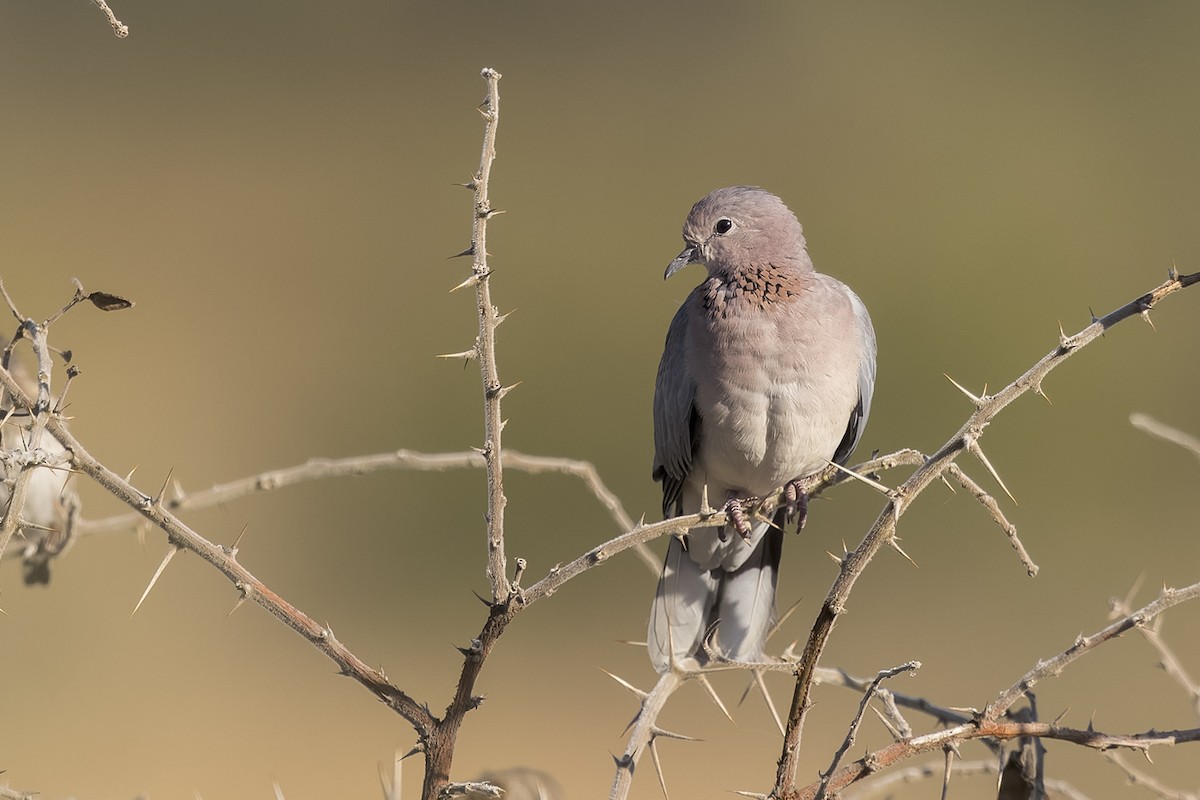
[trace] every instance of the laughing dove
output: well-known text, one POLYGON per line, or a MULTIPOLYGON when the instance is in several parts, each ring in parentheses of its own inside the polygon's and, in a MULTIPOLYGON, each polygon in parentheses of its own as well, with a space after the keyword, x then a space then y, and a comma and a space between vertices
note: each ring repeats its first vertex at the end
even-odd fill
POLYGON ((703 502, 723 503, 731 521, 722 528, 694 528, 682 537, 672 537, 650 617, 647 646, 655 669, 664 673, 674 664, 697 667, 709 660, 704 641, 725 657, 739 661, 762 662, 766 636, 774 617, 775 589, 782 545, 782 524, 798 509, 802 526, 807 506, 806 480, 832 462, 845 463, 858 442, 870 412, 875 374, 876 341, 869 315, 861 300, 842 282, 813 270, 800 223, 779 198, 757 187, 735 186, 714 191, 694 205, 683 227, 684 250, 666 267, 665 278, 691 264, 704 264, 709 275, 689 295, 671 321, 657 376, 654 403, 654 479, 662 483, 665 517, 700 512, 703 502), (787 502, 765 509, 772 521, 753 516, 739 501, 769 497, 783 487, 787 502))

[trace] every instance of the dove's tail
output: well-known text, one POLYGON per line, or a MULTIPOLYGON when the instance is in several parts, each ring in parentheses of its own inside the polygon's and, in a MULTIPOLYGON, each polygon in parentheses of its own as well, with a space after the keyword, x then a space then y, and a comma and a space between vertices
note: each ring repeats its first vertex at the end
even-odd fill
POLYGON ((660 673, 668 671, 673 663, 683 666, 700 666, 712 660, 705 649, 705 641, 713 651, 734 661, 762 662, 768 632, 775 619, 775 593, 783 539, 782 529, 784 510, 780 508, 773 523, 757 522, 747 543, 731 528, 724 529, 725 542, 717 548, 745 548, 751 550, 748 558, 723 559, 726 565, 707 568, 719 528, 696 529, 687 536, 692 545, 687 549, 678 537, 671 538, 650 616, 647 644, 653 666, 660 673))

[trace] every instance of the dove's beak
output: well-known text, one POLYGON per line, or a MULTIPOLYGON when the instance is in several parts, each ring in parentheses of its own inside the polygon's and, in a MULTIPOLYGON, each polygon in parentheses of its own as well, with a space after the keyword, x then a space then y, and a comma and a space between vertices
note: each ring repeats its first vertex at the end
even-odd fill
POLYGON ((677 272, 690 264, 699 263, 697 248, 693 246, 689 246, 682 251, 675 259, 670 262, 665 271, 664 276, 664 280, 669 278, 677 272))

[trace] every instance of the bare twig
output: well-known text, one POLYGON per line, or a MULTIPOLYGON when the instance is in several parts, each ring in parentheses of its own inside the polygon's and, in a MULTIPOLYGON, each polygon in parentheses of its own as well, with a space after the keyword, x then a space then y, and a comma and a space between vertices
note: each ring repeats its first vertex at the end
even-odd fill
MULTIPOLYGON (((858 785, 844 794, 847 800, 861 800, 895 791, 898 785, 909 784, 941 777, 944 771, 944 762, 939 761, 891 771, 887 775, 858 785)), ((955 761, 951 773, 956 776, 994 775, 999 771, 996 761, 984 761, 955 761)), ((1066 782, 1047 780, 1047 787, 1064 800, 1087 800, 1086 796, 1066 782)))
POLYGON ((129 33, 129 28, 118 19, 105 0, 93 0, 94 4, 106 15, 107 20, 112 28, 115 35, 119 38, 126 38, 129 33))
MULTIPOLYGON (((929 715, 941 724, 952 725, 961 724, 972 720, 971 715, 935 704, 926 699, 888 690, 897 705, 929 715)), ((813 681, 818 684, 840 686, 861 692, 866 690, 872 681, 852 676, 843 669, 818 667, 813 681)))
MULTIPOLYGON (((1163 639, 1160 632, 1163 618, 1159 617, 1153 623, 1139 626, 1138 630, 1159 656, 1161 667, 1188 695, 1194 713, 1200 718, 1200 687, 1189 674, 1178 657, 1163 639)), ((1110 618, 1128 617, 1133 613, 1130 603, 1130 597, 1110 599, 1110 618)))
MULTIPOLYGON (((619 757, 615 759, 617 768, 610 794, 610 800, 616 800, 627 797, 632 784, 634 769, 643 751, 652 746, 655 738, 659 733, 656 720, 667 700, 685 681, 686 677, 675 671, 668 671, 660 676, 654 688, 650 692, 642 694, 642 703, 637 715, 631 725, 632 729, 625 752, 619 757)), ((660 782, 664 781, 660 769, 660 782)))
POLYGON ((994 498, 985 491, 956 464, 950 464, 945 471, 969 492, 988 510, 992 517, 1005 533, 1030 577, 1035 577, 1039 569, 1030 556, 1018 536, 1015 526, 1008 521, 994 498))
MULTIPOLYGON (((276 490, 305 482, 368 474, 380 471, 406 469, 429 471, 486 467, 486 459, 477 451, 427 453, 401 449, 390 452, 338 459, 312 458, 303 464, 266 472, 217 485, 205 490, 187 493, 177 490, 175 497, 165 501, 165 508, 175 512, 205 508, 257 493, 276 490)), ((592 463, 580 460, 524 454, 510 449, 504 449, 503 467, 532 474, 559 473, 579 478, 607 511, 621 531, 634 529, 635 524, 615 494, 606 486, 592 463)), ((78 536, 87 536, 132 530, 143 521, 140 514, 130 513, 97 520, 80 520, 77 524, 78 536)), ((643 544, 637 544, 635 550, 655 576, 661 570, 659 560, 643 544)))
MULTIPOLYGON (((338 641, 333 632, 274 593, 239 563, 233 550, 209 542, 124 479, 99 463, 57 419, 51 418, 47 427, 71 453, 73 465, 123 502, 138 509, 152 523, 166 532, 169 544, 189 550, 216 568, 232 582, 242 596, 257 603, 300 634, 337 664, 343 673, 355 679, 411 723, 419 734, 428 731, 434 721, 429 711, 391 683, 382 672, 368 666, 338 641)), ((0 372, 0 380, 7 378, 0 372)))
POLYGON ((1200 728, 1169 731, 1152 730, 1134 734, 1111 734, 1093 730, 1061 727, 1055 722, 998 721, 999 716, 1043 678, 1060 673, 1069 663, 1129 630, 1146 624, 1171 607, 1200 596, 1200 582, 1179 590, 1164 589, 1159 598, 1091 636, 1079 637, 1072 646, 1055 657, 1041 661, 1009 689, 1003 692, 976 717, 964 723, 933 733, 909 738, 870 753, 857 761, 838 770, 832 777, 793 791, 788 797, 809 800, 825 787, 825 791, 836 792, 887 767, 919 754, 939 750, 965 741, 987 738, 1003 740, 1025 737, 1060 740, 1100 750, 1127 748, 1145 752, 1151 747, 1200 742, 1200 728))
POLYGON ((500 402, 507 390, 499 381, 495 351, 495 331, 499 321, 499 315, 491 300, 486 244, 487 222, 498 212, 492 208, 488 191, 491 168, 496 156, 495 141, 499 117, 499 101, 498 84, 502 74, 486 67, 481 74, 487 84, 487 94, 479 109, 485 121, 484 138, 479 168, 469 185, 475 194, 471 245, 468 251, 472 257, 472 275, 467 282, 475 287, 479 324, 479 333, 474 347, 480 367, 484 396, 485 443, 482 452, 487 464, 487 537, 488 553, 487 572, 495 602, 503 602, 508 598, 511 589, 507 578, 503 528, 504 509, 506 500, 503 489, 501 436, 503 427, 500 402))
POLYGON ((812 628, 797 669, 797 679, 772 795, 779 799, 795 797, 795 777, 798 766, 804 720, 811 704, 810 695, 815 670, 837 619, 844 610, 853 587, 879 549, 893 540, 898 520, 910 502, 933 481, 939 479, 961 452, 977 441, 987 426, 998 413, 1030 389, 1040 393, 1043 380, 1049 372, 1118 323, 1132 316, 1146 314, 1167 296, 1200 281, 1200 272, 1184 276, 1171 269, 1168 281, 1092 323, 1073 336, 1061 335, 1059 345, 998 393, 977 398, 976 409, 954 435, 897 489, 858 547, 842 560, 841 568, 812 628))
POLYGON ((1140 413, 1135 413, 1130 416, 1131 424, 1143 431, 1156 437, 1180 446, 1188 450, 1200 459, 1200 438, 1161 422, 1146 414, 1140 413))
MULTIPOLYGON (((57 414, 42 414, 46 429, 70 452, 72 466, 98 483, 105 489, 165 532, 171 547, 186 549, 198 555, 225 575, 236 587, 243 598, 253 600, 300 634, 337 664, 343 673, 354 678, 411 723, 420 735, 427 735, 435 721, 429 711, 387 680, 383 673, 368 666, 337 640, 332 631, 275 594, 238 562, 234 550, 213 544, 182 522, 152 497, 138 490, 126 480, 98 462, 69 431, 57 414)), ((29 396, 7 370, 0 369, 0 384, 19 405, 29 408, 39 407, 40 403, 29 396)), ((44 340, 44 328, 38 335, 44 340)))
MULTIPOLYGON (((945 771, 944 761, 930 762, 892 771, 871 781, 864 781, 843 794, 848 799, 859 800, 895 791, 898 785, 915 783, 941 777, 945 771)), ((989 760, 968 761, 957 761, 952 768, 952 774, 966 776, 996 774, 998 770, 996 762, 989 760)))
POLYGON ((0 786, 0 797, 4 800, 38 800, 38 792, 21 792, 4 786, 0 786))
MULTIPOLYGON (((327 480, 336 477, 363 475, 394 469, 412 469, 430 471, 486 467, 486 460, 479 451, 427 453, 409 449, 343 458, 312 458, 303 464, 249 476, 196 492, 184 493, 176 486, 175 497, 162 501, 168 511, 177 512, 203 509, 261 492, 269 492, 308 481, 327 480)), ((503 452, 504 467, 531 474, 554 473, 576 476, 585 483, 625 534, 592 549, 565 567, 555 567, 546 578, 553 580, 540 586, 539 593, 550 594, 570 578, 631 547, 655 578, 661 569, 661 562, 645 544, 663 535, 682 532, 690 528, 725 524, 725 514, 719 512, 711 516, 693 515, 653 524, 634 523, 617 496, 607 487, 592 463, 575 459, 530 455, 510 449, 503 452)), ((102 519, 81 519, 76 524, 77 535, 84 536, 118 533, 135 528, 144 521, 141 513, 126 513, 102 519)), ((854 465, 853 471, 862 474, 923 463, 926 456, 915 450, 901 450, 854 465)), ((811 498, 850 478, 830 468, 827 481, 811 489, 811 498)))
POLYGON ((836 771, 844 756, 854 744, 859 727, 871 700, 884 680, 905 672, 911 672, 919 669, 921 665, 915 661, 911 661, 896 667, 880 671, 872 681, 862 697, 859 708, 849 728, 846 736, 842 744, 836 752, 828 769, 821 774, 821 781, 816 797, 820 800, 824 800, 827 794, 829 780, 836 771))
POLYGON ((1200 800, 1200 793, 1177 789, 1168 786, 1150 775, 1135 768, 1125 760, 1119 752, 1105 752, 1104 757, 1124 772, 1130 784, 1141 786, 1162 800, 1200 800))
MULTIPOLYGON (((1200 728, 1168 731, 1153 730, 1132 734, 1111 734, 1089 729, 1075 729, 1056 726, 1052 723, 988 722, 980 721, 912 738, 875 751, 838 771, 829 782, 829 790, 836 791, 896 763, 919 754, 942 749, 951 744, 987 737, 1005 740, 1027 737, 1060 740, 1103 751, 1113 748, 1128 748, 1144 751, 1155 746, 1172 746, 1177 744, 1200 742, 1200 728)), ((820 781, 796 790, 792 796, 801 800, 812 800, 820 788, 820 781)))
POLYGON ((1017 700, 1042 679, 1058 675, 1068 665, 1105 642, 1114 639, 1135 628, 1143 628, 1164 611, 1174 606, 1200 596, 1200 582, 1181 589, 1164 588, 1158 598, 1145 606, 1127 615, 1092 635, 1078 637, 1071 647, 1054 657, 1041 661, 1023 677, 989 704, 982 713, 982 720, 986 722, 994 720, 1007 711, 1017 700))

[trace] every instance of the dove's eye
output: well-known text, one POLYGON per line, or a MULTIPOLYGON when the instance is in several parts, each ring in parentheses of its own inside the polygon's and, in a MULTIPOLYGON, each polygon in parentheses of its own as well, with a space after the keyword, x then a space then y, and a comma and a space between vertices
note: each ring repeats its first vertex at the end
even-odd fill
POLYGON ((714 227, 714 232, 719 235, 722 235, 728 232, 732 229, 733 225, 732 221, 728 218, 721 218, 716 223, 714 227))

